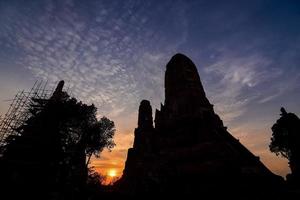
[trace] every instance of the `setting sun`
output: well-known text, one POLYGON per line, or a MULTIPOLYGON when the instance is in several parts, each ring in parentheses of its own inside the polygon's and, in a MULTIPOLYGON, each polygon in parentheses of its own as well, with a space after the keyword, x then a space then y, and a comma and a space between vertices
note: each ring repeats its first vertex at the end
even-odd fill
POLYGON ((117 171, 114 169, 110 169, 107 174, 109 177, 116 177, 117 175, 117 171))

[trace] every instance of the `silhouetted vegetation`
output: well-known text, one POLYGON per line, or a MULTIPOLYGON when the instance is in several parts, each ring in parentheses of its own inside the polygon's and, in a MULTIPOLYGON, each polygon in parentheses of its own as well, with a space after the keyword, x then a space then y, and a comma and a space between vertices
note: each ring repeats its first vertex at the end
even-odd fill
POLYGON ((105 181, 106 177, 102 175, 97 172, 92 168, 89 168, 88 170, 87 187, 87 191, 88 199, 95 199, 102 194, 105 187, 102 183, 105 181))
POLYGON ((65 92, 61 91, 62 87, 56 90, 51 98, 47 100, 35 99, 29 110, 32 116, 22 125, 15 131, 18 133, 7 138, 7 143, 1 161, 1 177, 3 185, 9 190, 14 190, 16 195, 25 194, 26 197, 34 197, 42 199, 85 199, 87 196, 86 192, 87 182, 96 179, 95 174, 88 176, 88 164, 92 155, 99 156, 100 152, 105 148, 110 149, 114 147, 113 137, 115 132, 114 123, 105 117, 97 120, 96 116, 97 108, 93 105, 87 105, 72 98, 65 92))
POLYGON ((271 151, 288 159, 292 173, 292 174, 287 177, 291 182, 299 181, 300 175, 299 166, 300 168, 300 119, 293 113, 287 113, 285 109, 281 107, 281 117, 277 121, 272 127, 272 136, 270 146, 269 146, 271 151))

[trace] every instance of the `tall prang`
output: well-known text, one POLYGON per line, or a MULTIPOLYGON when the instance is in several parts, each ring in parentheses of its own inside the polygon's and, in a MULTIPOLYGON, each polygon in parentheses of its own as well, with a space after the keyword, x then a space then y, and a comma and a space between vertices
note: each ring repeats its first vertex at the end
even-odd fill
POLYGON ((190 115, 197 115, 203 109, 207 109, 211 106, 205 94, 197 69, 195 65, 189 58, 182 54, 175 54, 171 59, 167 65, 166 69, 165 80, 165 105, 169 113, 175 116, 190 115))
POLYGON ((189 58, 182 54, 176 54, 171 59, 166 66, 165 81, 165 102, 161 106, 160 110, 156 110, 154 119, 155 127, 153 127, 152 116, 152 109, 149 101, 143 100, 140 105, 139 109, 138 126, 135 130, 134 146, 128 150, 128 154, 122 178, 118 181, 117 186, 121 192, 133 194, 141 193, 188 194, 194 194, 200 192, 228 191, 232 188, 243 191, 251 192, 259 191, 263 189, 278 187, 283 180, 267 169, 261 161, 228 132, 222 121, 214 111, 213 106, 208 100, 205 94, 196 66, 189 58))

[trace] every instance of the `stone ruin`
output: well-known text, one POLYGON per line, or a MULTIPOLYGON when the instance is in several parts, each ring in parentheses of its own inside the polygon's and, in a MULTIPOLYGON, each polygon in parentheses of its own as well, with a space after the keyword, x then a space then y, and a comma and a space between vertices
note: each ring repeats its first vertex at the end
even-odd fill
POLYGON ((120 192, 133 195, 140 194, 187 194, 219 192, 235 193, 240 192, 251 192, 273 190, 283 182, 282 178, 272 173, 263 163, 235 138, 228 132, 221 119, 214 111, 213 106, 206 97, 196 66, 189 58, 181 54, 175 54, 166 66, 165 81, 165 100, 160 109, 155 111, 154 127, 151 106, 149 100, 144 100, 140 103, 138 118, 138 126, 135 130, 133 147, 128 150, 128 154, 122 178, 117 182, 116 186, 120 192))

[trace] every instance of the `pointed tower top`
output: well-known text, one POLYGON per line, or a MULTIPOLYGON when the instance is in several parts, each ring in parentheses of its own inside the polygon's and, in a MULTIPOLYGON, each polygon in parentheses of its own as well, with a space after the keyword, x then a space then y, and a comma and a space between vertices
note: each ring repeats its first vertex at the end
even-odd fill
POLYGON ((149 129, 153 128, 152 108, 150 102, 147 100, 142 100, 139 107, 138 120, 138 128, 145 129, 149 129))
POLYGON ((55 92, 62 92, 62 90, 64 86, 64 80, 63 80, 59 81, 59 82, 55 90, 55 92))
POLYGON ((55 93, 53 93, 51 98, 54 99, 59 99, 62 95, 63 90, 62 92, 64 85, 64 80, 61 80, 58 84, 54 92, 55 93))
POLYGON ((185 55, 181 53, 178 53, 173 56, 172 57, 169 62, 167 66, 167 69, 169 65, 169 67, 173 66, 174 63, 178 63, 177 64, 181 63, 184 64, 182 63, 188 64, 192 66, 194 65, 195 67, 195 65, 190 58, 189 58, 185 55))
POLYGON ((165 82, 165 106, 172 112, 176 113, 181 116, 185 112, 193 112, 193 110, 197 110, 201 107, 211 107, 211 105, 207 99, 199 76, 198 71, 194 63, 186 56, 182 54, 178 53, 171 58, 166 67, 165 82))

